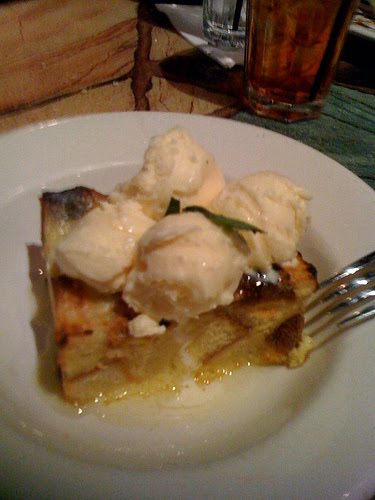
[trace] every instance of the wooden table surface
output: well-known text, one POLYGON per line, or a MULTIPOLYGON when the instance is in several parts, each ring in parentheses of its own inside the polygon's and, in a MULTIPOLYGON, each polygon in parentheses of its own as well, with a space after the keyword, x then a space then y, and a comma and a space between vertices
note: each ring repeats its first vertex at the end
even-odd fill
POLYGON ((341 58, 335 80, 347 94, 333 94, 333 101, 328 101, 320 119, 290 126, 267 120, 259 120, 247 111, 243 102, 243 67, 236 66, 230 70, 225 69, 193 47, 176 32, 167 17, 156 9, 152 1, 120 0, 9 0, 0 2, 0 134, 28 124, 63 117, 114 111, 167 111, 232 117, 283 133, 313 147, 334 158, 375 188, 375 147, 372 130, 375 130, 375 65, 369 63, 375 47, 373 42, 354 36, 348 36, 341 58), (355 89, 358 95, 353 96, 348 89, 355 89), (332 125, 337 132, 332 134, 332 125))
MULTIPOLYGON (((219 83, 210 88, 181 73, 178 60, 169 64, 176 54, 194 53, 193 62, 204 66, 208 60, 173 31, 167 19, 156 11, 154 7, 128 0, 96 0, 92 2, 83 0, 31 0, 5 3, 0 4, 0 28, 2 35, 0 50, 0 132, 40 120, 97 112, 146 110, 228 115, 238 110, 233 92, 227 92, 228 78, 223 70, 219 83)), ((215 66, 208 61, 208 66, 215 66)))
MULTIPOLYGON (((236 67, 230 71, 223 69, 191 46, 174 31, 167 18, 156 10, 153 4, 131 0, 19 0, 0 3, 0 28, 1 32, 0 57, 0 132, 43 120, 97 112, 147 110, 210 114, 229 117, 241 110, 242 68, 236 67)), ((352 47, 347 52, 347 60, 340 63, 337 79, 346 85, 374 94, 374 72, 350 62, 352 47)))

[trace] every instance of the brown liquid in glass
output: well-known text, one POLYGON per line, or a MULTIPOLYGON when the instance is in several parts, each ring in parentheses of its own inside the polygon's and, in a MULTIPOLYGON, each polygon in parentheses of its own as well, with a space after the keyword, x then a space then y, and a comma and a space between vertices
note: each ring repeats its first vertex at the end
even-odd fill
POLYGON ((250 7, 252 11, 249 34, 250 42, 247 52, 247 81, 256 92, 265 98, 296 104, 324 98, 327 93, 344 40, 348 25, 357 2, 350 0, 251 0, 250 7))

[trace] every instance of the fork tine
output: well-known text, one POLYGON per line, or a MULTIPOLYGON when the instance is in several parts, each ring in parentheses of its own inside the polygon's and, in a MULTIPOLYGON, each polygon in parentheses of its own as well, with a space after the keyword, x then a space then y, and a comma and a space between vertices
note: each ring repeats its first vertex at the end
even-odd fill
POLYGON ((314 345, 313 350, 315 350, 334 338, 339 334, 352 327, 369 320, 375 317, 375 307, 373 304, 362 309, 356 309, 351 313, 346 315, 339 321, 337 323, 325 324, 317 328, 309 334, 314 337, 314 345))
POLYGON ((306 317, 312 317, 314 312, 322 314, 326 310, 328 310, 349 297, 349 292, 353 297, 353 294, 358 293, 359 294, 362 290, 371 289, 375 283, 375 271, 372 271, 346 282, 342 282, 320 293, 319 292, 319 288, 316 293, 309 299, 305 305, 306 317))
POLYGON ((337 334, 346 330, 356 325, 369 320, 375 316, 375 307, 373 303, 371 305, 370 300, 355 305, 348 310, 341 311, 340 314, 336 313, 321 316, 308 324, 305 328, 304 333, 315 339, 314 342, 315 348, 320 346, 332 338, 337 334))
POLYGON ((305 305, 307 309, 312 307, 319 303, 329 300, 335 295, 342 294, 351 289, 362 286, 365 282, 366 279, 369 284, 373 281, 375 274, 375 251, 354 262, 329 278, 319 284, 317 291, 307 300, 305 305))
POLYGON ((321 304, 326 303, 339 296, 341 296, 350 291, 372 285, 375 281, 375 269, 370 269, 368 272, 367 269, 363 268, 364 273, 360 276, 353 279, 346 278, 346 281, 335 282, 330 286, 322 290, 319 287, 316 293, 306 302, 306 311, 321 304))
POLYGON ((354 312, 343 319, 338 323, 338 327, 342 330, 349 328, 357 324, 359 324, 368 320, 375 316, 375 306, 369 306, 361 310, 355 310, 354 312))
POLYGON ((365 256, 353 262, 341 270, 324 281, 319 285, 319 289, 322 289, 334 282, 335 282, 348 276, 354 275, 371 264, 375 262, 375 250, 365 256))
POLYGON ((320 318, 324 319, 325 317, 330 322, 332 318, 338 320, 344 314, 348 313, 355 308, 365 303, 373 301, 375 298, 375 285, 373 285, 368 288, 366 286, 361 288, 360 290, 356 289, 343 295, 338 297, 334 300, 327 304, 320 305, 320 307, 315 307, 305 312, 305 325, 307 326, 311 323, 315 322, 320 318))
POLYGON ((375 251, 354 262, 319 285, 318 289, 306 305, 305 322, 305 333, 311 336, 318 336, 315 342, 315 348, 321 345, 332 338, 338 333, 362 322, 369 320, 375 316, 375 251))

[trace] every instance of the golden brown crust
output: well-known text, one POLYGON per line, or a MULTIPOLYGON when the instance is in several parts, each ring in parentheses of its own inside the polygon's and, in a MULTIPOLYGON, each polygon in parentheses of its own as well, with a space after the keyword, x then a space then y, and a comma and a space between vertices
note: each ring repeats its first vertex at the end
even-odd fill
POLYGON ((42 212, 42 233, 43 247, 50 274, 55 316, 55 336, 58 347, 58 362, 61 373, 65 397, 74 402, 85 402, 93 400, 100 395, 109 400, 128 394, 146 394, 150 392, 176 386, 178 381, 187 373, 186 359, 189 359, 190 369, 198 383, 207 383, 245 363, 290 365, 289 353, 301 343, 303 326, 303 305, 302 300, 316 288, 316 273, 299 255, 296 264, 280 269, 280 278, 277 284, 258 284, 247 275, 242 278, 233 303, 226 307, 221 307, 178 325, 169 323, 166 334, 139 338, 129 336, 128 323, 136 315, 121 299, 120 294, 100 294, 80 281, 61 276, 54 260, 54 250, 59 241, 70 231, 83 215, 107 198, 90 189, 80 187, 59 193, 44 193, 41 198, 42 212))
POLYGON ((289 274, 291 286, 295 290, 297 297, 301 299, 305 299, 310 296, 312 292, 316 290, 317 286, 317 270, 312 264, 307 262, 303 259, 301 254, 299 253, 297 257, 296 265, 285 265, 284 270, 289 274))
POLYGON ((42 238, 43 250, 49 269, 50 275, 54 275, 57 271, 55 267, 54 258, 54 250, 56 246, 74 226, 88 211, 97 206, 107 197, 87 187, 75 187, 75 188, 59 192, 47 192, 43 193, 40 200, 41 204, 42 238))

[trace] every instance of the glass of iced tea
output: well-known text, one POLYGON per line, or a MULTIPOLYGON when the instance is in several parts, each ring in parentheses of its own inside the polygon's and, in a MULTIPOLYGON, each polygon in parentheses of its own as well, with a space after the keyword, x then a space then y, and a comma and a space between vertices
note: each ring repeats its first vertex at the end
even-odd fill
POLYGON ((314 118, 319 116, 330 87, 346 34, 358 0, 248 0, 247 13, 247 27, 245 53, 245 74, 246 98, 251 109, 259 115, 288 122, 314 118))

